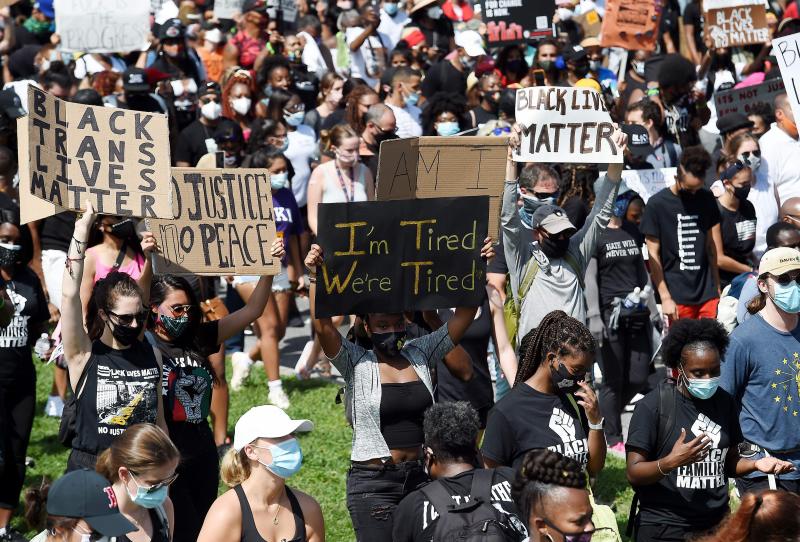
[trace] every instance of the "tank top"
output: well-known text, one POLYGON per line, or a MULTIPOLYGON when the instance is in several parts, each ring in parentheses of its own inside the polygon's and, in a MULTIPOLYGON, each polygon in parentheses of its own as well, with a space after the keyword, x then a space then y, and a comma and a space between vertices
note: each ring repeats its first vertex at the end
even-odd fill
POLYGON ((145 342, 137 341, 128 349, 116 350, 97 340, 92 343, 92 350, 86 367, 87 375, 84 388, 77 402, 76 423, 76 434, 71 448, 95 455, 111 446, 112 441, 128 427, 138 423, 156 423, 157 417, 159 368, 152 346, 145 342))
MULTIPOLYGON (((236 485, 234 490, 239 500, 242 513, 242 531, 241 542, 269 542, 262 538, 257 529, 251 508, 244 491, 241 485, 236 485)), ((307 540, 303 513, 298 501, 289 487, 285 486, 287 496, 290 502, 292 512, 295 519, 295 536, 291 539, 283 542, 306 542, 307 540)))
MULTIPOLYGON (((170 542, 169 533, 169 527, 166 521, 166 517, 164 514, 164 520, 162 520, 161 514, 157 508, 149 509, 149 515, 153 528, 153 533, 151 538, 151 542, 170 542)), ((116 538, 116 542, 130 542, 130 540, 127 536, 123 535, 116 538)))
POLYGON ((424 383, 420 380, 402 383, 381 383, 382 390, 380 409, 380 416, 381 432, 387 445, 390 449, 411 448, 421 445, 424 441, 423 422, 424 412, 433 402, 431 395, 424 383))
POLYGON ((344 177, 345 171, 342 171, 341 183, 334 162, 334 166, 324 174, 324 182, 322 198, 322 203, 333 203, 360 202, 367 201, 367 196, 365 180, 364 176, 367 169, 363 164, 357 163, 351 189, 347 184, 343 187, 342 182, 347 183, 344 177))

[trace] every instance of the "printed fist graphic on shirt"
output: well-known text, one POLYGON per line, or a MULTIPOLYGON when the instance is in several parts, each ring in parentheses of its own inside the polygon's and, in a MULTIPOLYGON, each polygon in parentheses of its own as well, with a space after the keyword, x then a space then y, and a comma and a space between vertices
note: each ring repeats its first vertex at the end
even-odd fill
POLYGON ((692 425, 691 430, 695 436, 700 436, 703 432, 712 440, 714 448, 718 448, 721 438, 721 426, 711 420, 706 415, 701 413, 692 425))
POLYGON ((561 409, 554 407, 549 422, 550 429, 556 433, 561 438, 564 443, 571 442, 576 439, 576 429, 574 423, 574 419, 561 409))

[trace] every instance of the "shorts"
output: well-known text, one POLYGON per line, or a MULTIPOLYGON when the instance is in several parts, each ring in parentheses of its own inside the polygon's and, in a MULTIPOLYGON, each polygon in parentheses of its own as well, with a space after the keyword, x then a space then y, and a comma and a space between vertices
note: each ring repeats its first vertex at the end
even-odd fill
POLYGON ((282 265, 280 272, 273 277, 272 288, 272 292, 276 293, 291 292, 292 288, 289 280, 287 268, 286 266, 282 265))
POLYGON ((235 286, 247 283, 256 282, 262 277, 258 276, 247 276, 241 275, 243 276, 234 276, 232 283, 235 286))

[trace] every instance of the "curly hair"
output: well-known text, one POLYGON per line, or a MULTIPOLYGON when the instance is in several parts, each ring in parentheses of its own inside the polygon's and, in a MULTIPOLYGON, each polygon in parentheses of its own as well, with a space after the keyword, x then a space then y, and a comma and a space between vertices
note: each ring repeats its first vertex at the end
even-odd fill
POLYGON ((557 310, 549 313, 543 318, 538 327, 531 330, 522 338, 520 349, 520 361, 514 383, 515 387, 529 378, 534 374, 548 354, 552 353, 562 356, 578 353, 594 354, 596 347, 595 341, 587 327, 561 310, 557 310))
POLYGON ((546 449, 533 449, 526 454, 512 486, 512 497, 520 509, 521 516, 527 523, 534 508, 544 497, 558 488, 580 489, 586 488, 587 482, 586 474, 580 464, 576 460, 546 449))
POLYGON ((666 366, 672 368, 677 368, 680 363, 683 352, 695 350, 703 350, 710 347, 716 349, 722 359, 729 343, 728 336, 724 328, 716 319, 708 318, 703 318, 698 320, 690 319, 680 319, 673 323, 662 343, 662 349, 663 361, 666 366))
POLYGON ((260 89, 261 88, 265 87, 269 82, 272 72, 278 68, 282 68, 286 69, 291 79, 292 73, 290 63, 283 55, 270 55, 264 59, 256 75, 256 83, 260 89))
POLYGON ((478 413, 469 402, 460 401, 458 402, 444 402, 434 404, 425 411, 423 426, 425 444, 432 449, 434 454, 439 461, 473 460, 476 454, 476 446, 480 425, 478 413))
POLYGON ((756 102, 750 106, 749 116, 758 116, 762 118, 766 126, 768 126, 775 122, 774 111, 772 105, 767 103, 761 102, 756 102))
POLYGON ((706 173, 712 162, 711 157, 707 151, 700 145, 685 147, 680 158, 680 164, 684 170, 698 178, 704 178, 706 173))
POLYGON ((437 135, 434 126, 436 119, 441 113, 450 112, 456 116, 460 129, 466 125, 464 121, 467 111, 466 96, 445 92, 438 92, 431 97, 422 113, 422 121, 423 133, 426 135, 437 135))
POLYGON ((744 495, 736 513, 729 515, 714 534, 698 540, 698 542, 781 542, 798 540, 800 536, 800 496, 793 493, 783 491, 767 490, 759 494, 749 493, 744 495))

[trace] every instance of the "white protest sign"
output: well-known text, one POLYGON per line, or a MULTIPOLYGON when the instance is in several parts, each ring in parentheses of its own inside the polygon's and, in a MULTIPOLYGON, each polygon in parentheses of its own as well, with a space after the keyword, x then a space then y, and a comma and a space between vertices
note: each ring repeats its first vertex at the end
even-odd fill
POLYGON ((624 170, 622 173, 622 179, 628 189, 632 190, 638 193, 646 203, 651 197, 664 188, 674 184, 677 172, 677 168, 673 168, 634 170, 624 170))
POLYGON ((798 90, 798 86, 800 79, 800 33, 790 35, 778 38, 773 40, 773 52, 777 59, 786 90, 795 118, 800 118, 800 95, 798 90))
POLYGON ((55 0, 55 15, 56 31, 61 39, 60 49, 67 51, 94 53, 105 53, 140 51, 149 49, 150 19, 148 2, 125 0, 55 0))
POLYGON ((515 121, 522 126, 523 135, 520 147, 514 155, 514 161, 548 163, 623 163, 623 154, 617 148, 613 140, 614 126, 601 94, 591 89, 564 87, 530 87, 516 90, 515 121))
POLYGON ((214 17, 218 19, 231 19, 235 16, 240 14, 243 2, 243 0, 215 0, 214 7, 214 17))

